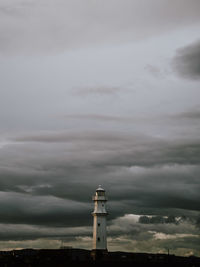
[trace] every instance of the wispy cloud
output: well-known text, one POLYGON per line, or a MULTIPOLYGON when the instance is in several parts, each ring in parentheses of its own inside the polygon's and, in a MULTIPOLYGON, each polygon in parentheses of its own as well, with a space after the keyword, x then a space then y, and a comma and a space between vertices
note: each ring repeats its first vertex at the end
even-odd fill
POLYGON ((111 95, 115 94, 114 95, 118 93, 123 90, 122 88, 118 87, 112 87, 106 86, 108 87, 102 86, 98 86, 100 87, 93 86, 95 87, 88 87, 76 89, 72 90, 74 91, 74 93, 84 96, 91 95, 111 95))

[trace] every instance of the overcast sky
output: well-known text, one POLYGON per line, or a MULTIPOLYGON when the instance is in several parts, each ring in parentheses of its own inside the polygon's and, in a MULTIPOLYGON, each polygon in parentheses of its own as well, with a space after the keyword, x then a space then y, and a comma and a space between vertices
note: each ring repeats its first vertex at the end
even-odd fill
POLYGON ((99 184, 104 187, 108 196, 108 249, 138 252, 167 252, 168 247, 175 255, 200 255, 200 78, 200 0, 20 0, 0 0, 0 211, 0 249, 8 249, 29 247, 38 248, 58 248, 63 240, 65 245, 91 249, 93 204, 91 198, 99 184))

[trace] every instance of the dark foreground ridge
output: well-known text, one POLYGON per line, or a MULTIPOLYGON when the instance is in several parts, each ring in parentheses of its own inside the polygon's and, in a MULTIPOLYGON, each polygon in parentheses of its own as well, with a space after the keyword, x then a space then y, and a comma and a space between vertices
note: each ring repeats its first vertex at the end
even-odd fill
POLYGON ((12 266, 20 267, 62 267, 73 266, 71 267, 82 266, 100 266, 104 267, 109 266, 109 267, 116 266, 114 267, 121 266, 146 267, 150 266, 162 267, 166 266, 195 267, 200 267, 200 258, 192 256, 190 257, 181 257, 173 255, 161 254, 134 253, 122 252, 109 252, 102 255, 97 255, 97 258, 95 259, 91 257, 91 251, 82 249, 43 249, 39 250, 33 249, 28 249, 8 251, 0 251, 0 267, 14 267, 12 266))

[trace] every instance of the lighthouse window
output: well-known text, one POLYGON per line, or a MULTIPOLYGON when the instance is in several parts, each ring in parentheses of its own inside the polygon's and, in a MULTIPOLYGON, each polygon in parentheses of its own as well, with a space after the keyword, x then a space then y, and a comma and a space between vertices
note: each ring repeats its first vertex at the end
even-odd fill
POLYGON ((100 223, 98 223, 98 226, 100 226, 100 223))
POLYGON ((100 237, 99 236, 97 240, 100 241, 100 237))

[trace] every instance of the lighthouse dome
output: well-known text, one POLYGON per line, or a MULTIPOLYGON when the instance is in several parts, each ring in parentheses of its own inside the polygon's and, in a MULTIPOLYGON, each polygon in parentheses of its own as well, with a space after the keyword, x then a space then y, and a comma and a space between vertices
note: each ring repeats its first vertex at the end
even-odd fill
POLYGON ((96 190, 96 192, 103 191, 101 192, 105 192, 105 191, 101 186, 100 184, 96 190))

